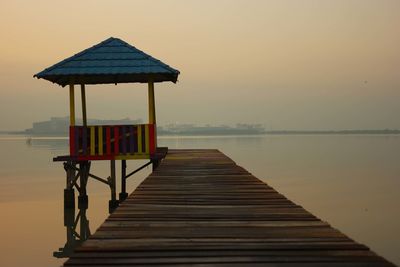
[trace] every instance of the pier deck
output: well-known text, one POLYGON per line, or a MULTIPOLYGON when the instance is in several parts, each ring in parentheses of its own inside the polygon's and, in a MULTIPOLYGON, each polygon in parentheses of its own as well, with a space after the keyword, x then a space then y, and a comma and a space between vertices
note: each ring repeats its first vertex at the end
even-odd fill
POLYGON ((119 206, 90 238, 66 261, 65 266, 144 266, 151 265, 174 266, 348 266, 394 266, 371 251, 365 246, 357 243, 294 203, 254 176, 217 150, 170 150, 158 168, 119 206))

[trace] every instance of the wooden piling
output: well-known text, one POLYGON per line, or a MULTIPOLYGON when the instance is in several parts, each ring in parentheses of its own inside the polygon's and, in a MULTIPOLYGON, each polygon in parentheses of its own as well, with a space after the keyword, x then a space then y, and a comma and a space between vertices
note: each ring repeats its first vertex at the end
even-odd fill
POLYGON ((125 200, 128 196, 128 194, 126 190, 126 170, 127 166, 126 164, 126 160, 121 160, 121 191, 119 195, 119 201, 121 202, 125 200))
POLYGON ((116 175, 115 160, 110 160, 110 170, 111 172, 109 182, 110 187, 111 191, 111 198, 109 202, 109 212, 112 213, 118 205, 119 202, 118 201, 116 197, 116 175))

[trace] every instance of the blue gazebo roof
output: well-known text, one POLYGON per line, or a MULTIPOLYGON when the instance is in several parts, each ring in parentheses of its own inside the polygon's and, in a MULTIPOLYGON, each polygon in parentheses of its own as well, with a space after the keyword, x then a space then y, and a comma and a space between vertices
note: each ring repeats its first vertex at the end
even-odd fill
POLYGON ((60 62, 34 75, 34 77, 45 79, 63 86, 70 84, 91 84, 122 83, 131 83, 135 82, 146 83, 150 81, 157 82, 170 81, 176 83, 179 73, 179 71, 158 60, 129 44, 117 38, 112 37, 100 43, 60 62))

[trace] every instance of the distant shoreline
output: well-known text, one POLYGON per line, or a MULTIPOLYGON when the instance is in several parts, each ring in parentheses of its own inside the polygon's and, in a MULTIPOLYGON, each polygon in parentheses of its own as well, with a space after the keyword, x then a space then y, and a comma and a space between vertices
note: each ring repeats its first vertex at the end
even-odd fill
POLYGON ((329 130, 325 131, 319 130, 301 130, 303 131, 295 130, 283 130, 271 131, 267 131, 266 134, 273 135, 327 135, 373 135, 377 134, 386 135, 395 135, 400 134, 400 130, 384 129, 382 130, 329 130))
MULTIPOLYGON (((157 134, 160 136, 246 136, 275 135, 395 135, 400 134, 400 130, 387 128, 383 129, 356 129, 324 130, 318 130, 314 129, 308 130, 296 130, 290 129, 268 130, 261 124, 238 123, 234 126, 228 125, 199 125, 187 123, 174 123, 176 124, 157 125, 157 134)), ((46 136, 53 137, 68 136, 70 123, 68 115, 63 117, 52 117, 48 120, 44 121, 34 122, 31 128, 19 131, 0 131, 0 133, 31 136, 46 136)), ((142 119, 133 119, 126 118, 115 120, 110 120, 92 119, 88 118, 88 125, 133 125, 144 124, 142 119)), ((76 125, 82 125, 82 119, 77 118, 76 125)))
MULTIPOLYGON (((161 131, 157 134, 160 136, 249 136, 272 135, 400 135, 400 130, 392 129, 383 129, 381 130, 283 130, 267 131, 256 133, 239 132, 235 131, 214 132, 192 131, 188 132, 184 131, 180 132, 173 132, 161 131)), ((24 131, 0 131, 0 134, 11 135, 24 135, 28 136, 61 137, 68 137, 68 133, 50 133, 46 134, 42 133, 38 134, 31 133, 24 131)))

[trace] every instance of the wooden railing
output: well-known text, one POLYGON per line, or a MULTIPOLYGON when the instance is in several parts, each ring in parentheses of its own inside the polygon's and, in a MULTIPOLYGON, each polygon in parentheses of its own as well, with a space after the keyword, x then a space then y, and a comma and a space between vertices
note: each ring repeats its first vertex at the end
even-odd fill
POLYGON ((108 125, 84 126, 70 126, 70 155, 77 158, 77 160, 99 160, 122 159, 144 159, 149 158, 156 153, 156 130, 154 124, 143 124, 139 125, 116 125, 112 126, 108 125))

